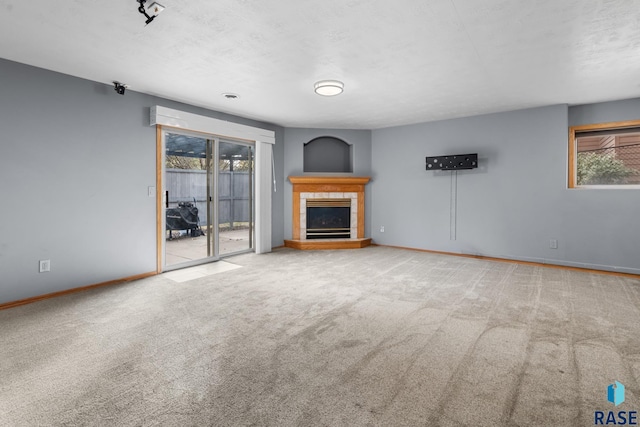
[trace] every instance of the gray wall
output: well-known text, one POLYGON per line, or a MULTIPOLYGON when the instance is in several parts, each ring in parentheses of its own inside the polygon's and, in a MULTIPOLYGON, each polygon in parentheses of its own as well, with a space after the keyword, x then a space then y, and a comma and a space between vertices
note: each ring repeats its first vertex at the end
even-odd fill
POLYGON ((640 98, 576 106, 569 107, 569 126, 574 126, 586 124, 604 123, 611 122, 633 120, 640 120, 640 98))
MULTIPOLYGON (((155 198, 147 196, 147 186, 155 186, 155 128, 149 126, 149 106, 158 105, 268 129, 276 131, 275 162, 281 169, 283 162, 283 128, 162 99, 128 90, 125 96, 119 95, 109 86, 0 59, 0 73, 3 83, 0 90, 0 198, 3 208, 0 214, 0 303, 154 271, 156 263, 155 198), (38 274, 39 259, 51 259, 51 273, 38 274)), ((282 193, 275 193, 273 201, 273 243, 280 246, 283 240, 282 193)), ((275 174, 282 185, 282 170, 275 174)))
MULTIPOLYGON (((284 234, 286 239, 291 239, 292 235, 292 185, 286 178, 290 176, 317 175, 330 176, 334 175, 361 176, 370 176, 372 171, 372 157, 371 130, 318 129, 285 128, 284 133, 284 175, 285 179, 284 194, 284 234), (338 138, 353 146, 353 174, 339 174, 303 173, 303 145, 313 139, 324 136, 328 136, 338 138)), ((371 206, 369 184, 365 188, 365 235, 370 237, 371 206)))
MULTIPOLYGON (((637 221, 640 204, 637 190, 601 190, 567 189, 568 107, 556 106, 376 130, 372 134, 374 181, 371 186, 372 214, 372 235, 375 243, 434 250, 630 272, 640 273, 640 228, 637 221), (472 153, 479 153, 479 169, 457 172, 457 194, 456 227, 452 227, 451 214, 452 172, 425 171, 425 156, 472 153), (558 239, 558 249, 550 249, 550 239, 558 239)), ((621 116, 612 106, 605 104, 572 108, 571 115, 591 122, 621 120, 635 116, 631 112, 621 116)), ((636 107, 636 118, 640 116, 637 102, 632 102, 636 107)))
POLYGON ((0 303, 155 271, 155 199, 147 196, 147 186, 155 186, 155 129, 149 126, 149 107, 159 105, 276 131, 274 158, 277 191, 272 196, 272 245, 278 246, 291 236, 291 186, 285 177, 302 174, 303 143, 320 136, 334 136, 354 145, 354 176, 373 176, 366 195, 366 234, 382 244, 467 253, 640 273, 640 227, 636 221, 640 206, 638 190, 566 190, 567 126, 572 125, 635 119, 640 118, 640 99, 573 107, 558 106, 377 130, 287 129, 130 91, 124 96, 117 95, 109 85, 84 80, 0 59, 3 82, 0 92, 0 250, 0 303), (480 153, 480 169, 457 173, 456 240, 451 240, 450 199, 452 185, 450 172, 426 172, 424 156, 474 152, 480 153), (37 271, 39 259, 52 259, 52 272, 39 275, 37 271), (558 239, 559 249, 549 249, 549 239, 558 239))

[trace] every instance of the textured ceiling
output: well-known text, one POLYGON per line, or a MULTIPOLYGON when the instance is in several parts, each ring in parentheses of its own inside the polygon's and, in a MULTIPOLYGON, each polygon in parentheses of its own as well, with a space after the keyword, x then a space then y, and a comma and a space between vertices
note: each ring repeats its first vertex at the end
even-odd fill
POLYGON ((158 0, 167 8, 146 28, 136 0, 64 0, 0 0, 0 57, 108 84, 115 79, 130 85, 133 90, 290 127, 313 127, 369 129, 560 103, 579 104, 640 96, 640 3, 636 0, 320 0, 158 0), (313 82, 323 79, 339 79, 345 83, 345 92, 335 98, 320 97, 313 92, 313 82), (241 98, 229 101, 220 94, 227 92, 238 93, 241 98))

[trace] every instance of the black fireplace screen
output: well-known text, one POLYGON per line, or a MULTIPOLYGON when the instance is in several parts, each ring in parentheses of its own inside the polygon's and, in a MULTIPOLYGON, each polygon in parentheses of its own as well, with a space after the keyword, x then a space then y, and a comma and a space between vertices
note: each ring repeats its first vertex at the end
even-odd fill
POLYGON ((306 216, 307 220, 307 226, 306 235, 307 239, 338 238, 350 238, 350 221, 351 217, 350 208, 348 204, 332 201, 324 202, 307 200, 306 216))

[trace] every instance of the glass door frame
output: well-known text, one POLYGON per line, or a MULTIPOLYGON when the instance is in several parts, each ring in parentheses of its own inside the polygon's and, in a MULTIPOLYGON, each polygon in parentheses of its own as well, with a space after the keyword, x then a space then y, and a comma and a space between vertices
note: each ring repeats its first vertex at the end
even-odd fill
POLYGON ((157 160, 158 164, 157 179, 157 185, 160 190, 158 200, 158 225, 158 273, 204 264, 219 260, 218 251, 218 231, 217 223, 218 219, 217 208, 218 204, 217 173, 218 169, 217 162, 219 137, 209 134, 165 126, 157 126, 157 160), (207 256, 198 259, 167 265, 166 260, 166 211, 167 207, 166 188, 166 133, 171 133, 205 139, 212 142, 206 144, 207 156, 210 160, 211 170, 207 169, 207 174, 206 184, 207 188, 206 195, 210 199, 206 201, 207 211, 206 216, 208 229, 206 234, 207 242, 207 256))
MULTIPOLYGON (((255 251, 255 218, 256 214, 255 209, 256 204, 255 183, 255 174, 256 146, 255 142, 224 137, 220 137, 217 141, 216 148, 217 163, 216 164, 216 178, 220 173, 219 166, 220 156, 219 144, 224 143, 233 144, 248 147, 248 160, 249 164, 248 175, 248 206, 249 232, 248 239, 249 247, 241 250, 221 254, 220 249, 219 224, 217 228, 216 226, 218 249, 217 255, 221 258, 255 251)), ((216 212, 219 215, 220 204, 219 203, 216 212)), ((216 184, 216 190, 220 189, 216 184)))
POLYGON ((222 136, 163 125, 156 125, 156 211, 157 233, 157 273, 169 271, 218 261, 223 257, 246 253, 255 252, 256 188, 255 179, 256 165, 255 167, 257 142, 246 139, 222 136), (165 183, 166 161, 166 146, 165 133, 174 133, 206 139, 212 141, 211 147, 212 171, 208 174, 207 185, 211 186, 207 191, 211 197, 207 204, 207 221, 213 229, 210 240, 207 244, 211 254, 205 258, 167 266, 165 258, 166 244, 166 196, 165 183), (219 161, 219 142, 225 142, 250 146, 251 162, 249 181, 250 206, 249 211, 251 226, 250 224, 249 248, 240 251, 219 255, 219 191, 218 187, 219 161))

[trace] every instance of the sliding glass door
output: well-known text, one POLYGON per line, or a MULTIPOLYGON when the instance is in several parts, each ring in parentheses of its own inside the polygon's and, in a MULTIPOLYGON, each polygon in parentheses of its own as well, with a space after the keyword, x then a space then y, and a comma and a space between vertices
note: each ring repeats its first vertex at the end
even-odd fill
POLYGON ((214 201, 215 195, 213 191, 213 151, 215 147, 215 139, 188 134, 169 132, 164 132, 165 161, 164 174, 165 240, 164 265, 167 270, 176 265, 199 263, 216 257, 214 234, 212 232, 214 201))
POLYGON ((236 142, 220 141, 218 147, 218 227, 219 233, 218 246, 220 255, 224 255, 248 250, 253 248, 254 213, 253 195, 254 191, 254 155, 252 146, 236 142))
POLYGON ((227 140, 221 141, 216 137, 174 130, 167 130, 162 132, 164 152, 163 178, 164 202, 164 232, 163 271, 175 269, 217 260, 221 256, 253 249, 254 150, 252 145, 227 140))

